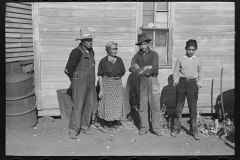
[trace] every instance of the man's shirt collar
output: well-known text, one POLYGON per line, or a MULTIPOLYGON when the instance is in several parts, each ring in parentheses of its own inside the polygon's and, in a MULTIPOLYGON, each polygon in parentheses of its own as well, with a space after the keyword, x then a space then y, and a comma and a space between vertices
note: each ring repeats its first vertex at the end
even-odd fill
POLYGON ((194 55, 191 57, 189 57, 185 55, 183 57, 186 59, 195 59, 197 57, 194 55))
POLYGON ((146 52, 143 52, 139 50, 138 54, 143 55, 145 53, 146 53, 146 54, 150 52, 150 48, 148 47, 146 51, 146 52))
POLYGON ((81 49, 87 53, 89 53, 89 50, 81 43, 80 42, 79 46, 81 49))

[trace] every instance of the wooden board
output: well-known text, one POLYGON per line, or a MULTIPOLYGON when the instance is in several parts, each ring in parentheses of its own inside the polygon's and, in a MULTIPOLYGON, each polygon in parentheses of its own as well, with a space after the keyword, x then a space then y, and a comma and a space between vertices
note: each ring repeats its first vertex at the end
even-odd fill
POLYGON ((32 4, 33 3, 35 2, 22 2, 20 3, 23 4, 31 6, 32 4))
POLYGON ((235 14, 234 10, 222 11, 224 10, 216 11, 212 11, 200 10, 196 10, 194 11, 177 11, 177 14, 175 14, 175 18, 187 18, 185 19, 192 18, 210 18, 208 19, 213 18, 229 18, 234 19, 235 15, 235 14), (190 13, 192 14, 189 14, 190 13))
POLYGON ((32 43, 33 41, 33 39, 31 38, 21 38, 23 39, 17 38, 6 38, 5 41, 7 43, 11 42, 12 43, 32 43))
MULTIPOLYGON (((60 57, 56 57, 56 61, 58 58, 59 60, 63 58, 67 60, 70 53, 74 48, 72 47, 65 47, 45 46, 41 46, 40 48, 41 56, 43 56, 42 58, 44 58, 44 56, 55 56, 57 55, 60 57), (64 56, 66 57, 61 57, 64 56)), ((134 53, 134 48, 132 47, 119 47, 118 51, 118 55, 123 55, 123 54, 127 55, 131 55, 131 57, 134 53)), ((94 48, 93 48, 96 57, 100 56, 103 57, 107 54, 104 47, 96 47, 94 48)), ((42 59, 45 60, 47 59, 42 59)), ((55 57, 51 57, 53 58, 55 57)), ((129 60, 129 57, 128 58, 129 60)))
POLYGON ((17 57, 30 56, 34 56, 34 53, 32 52, 20 52, 16 53, 8 53, 5 55, 7 58, 12 57, 17 57))
POLYGON ((60 116, 60 112, 59 108, 55 109, 50 109, 46 110, 48 109, 39 110, 38 112, 38 116, 60 116))
POLYGON ((5 32, 12 33, 10 32, 17 33, 32 33, 33 32, 32 29, 21 29, 9 28, 5 28, 5 32))
POLYGON ((28 10, 19 8, 8 7, 7 5, 6 10, 6 12, 19 13, 28 15, 32 15, 32 10, 28 10))
POLYGON ((89 10, 89 6, 91 6, 91 9, 94 10, 133 10, 131 11, 135 10, 135 2, 127 2, 129 3, 121 2, 116 2, 109 4, 109 2, 79 2, 70 2, 72 3, 64 2, 57 3, 53 2, 47 2, 45 3, 39 3, 39 8, 47 8, 64 9, 74 9, 89 10))
MULTIPOLYGON (((131 27, 127 25, 123 24, 118 26, 112 25, 97 25, 91 24, 93 25, 88 25, 88 29, 92 32, 94 33, 107 32, 112 32, 118 33, 120 32, 135 33, 135 27, 131 27)), ((49 31, 58 32, 79 32, 80 28, 85 25, 77 24, 60 24, 62 25, 56 24, 52 24, 40 23, 39 26, 39 30, 43 32, 51 32, 49 31)))
POLYGON ((5 22, 9 22, 18 23, 24 23, 31 24, 32 22, 32 20, 26 19, 10 18, 6 17, 5 18, 5 22))
POLYGON ((189 19, 184 17, 185 18, 175 18, 175 22, 174 23, 175 27, 181 26, 184 25, 194 25, 192 26, 196 25, 201 26, 202 24, 207 25, 234 25, 235 23, 235 19, 233 18, 213 18, 209 19, 201 18, 202 19, 193 16, 190 22, 189 19))
MULTIPOLYGON (((235 40, 233 39, 199 39, 198 41, 197 39, 198 46, 199 48, 204 47, 211 47, 220 46, 222 47, 235 46, 235 40)), ((174 47, 180 47, 185 48, 186 44, 186 41, 188 40, 174 40, 174 47)))
POLYGON ((10 23, 6 22, 5 25, 5 27, 10 28, 31 28, 32 30, 32 24, 28 24, 16 23, 10 23))
POLYGON ((106 10, 100 10, 96 12, 96 11, 91 8, 88 9, 90 10, 86 10, 66 9, 56 9, 54 8, 50 9, 46 8, 42 8, 40 9, 39 10, 39 15, 42 16, 47 16, 52 17, 50 16, 67 17, 96 17, 103 18, 120 17, 133 18, 137 15, 135 15, 135 11, 128 11, 110 10, 112 11, 106 10))
POLYGON ((4 50, 8 53, 13 52, 29 52, 27 51, 32 52, 33 52, 33 47, 29 47, 27 48, 12 48, 6 49, 4 50))
POLYGON ((20 8, 28 10, 32 10, 32 6, 19 3, 6 3, 6 6, 11 7, 20 8))
MULTIPOLYGON (((103 40, 101 39, 110 40, 134 40, 135 38, 135 33, 112 33, 110 34, 106 32, 107 33, 92 33, 92 34, 97 36, 93 39, 96 40, 103 40)), ((40 39, 69 39, 74 40, 79 37, 79 32, 42 32, 40 35, 40 39)))
POLYGON ((5 16, 8 17, 18 18, 27 19, 32 19, 32 15, 19 14, 17 13, 6 12, 5 16))
POLYGON ((176 2, 176 12, 181 11, 200 11, 198 10, 207 11, 233 11, 235 6, 234 2, 203 2, 176 2))
POLYGON ((113 25, 117 26, 123 24, 131 26, 135 26, 135 18, 100 18, 93 18, 71 17, 72 18, 66 17, 48 17, 40 16, 39 19, 40 20, 39 23, 46 23, 63 24, 73 24, 90 25, 94 24, 97 25, 113 25))
POLYGON ((5 59, 5 62, 11 62, 16 61, 27 60, 34 59, 34 56, 28 56, 24 57, 19 57, 9 58, 5 59))
MULTIPOLYGON (((79 41, 75 41, 72 39, 43 39, 40 43, 41 46, 62 46, 73 47, 73 48, 79 45, 80 42, 79 41)), ((114 40, 114 42, 118 44, 118 48, 121 47, 131 47, 135 45, 135 40, 114 40)), ((98 47, 103 47, 111 40, 97 40, 93 39, 93 48, 98 47)))
POLYGON ((215 33, 200 33, 196 32, 194 33, 187 34, 185 33, 175 33, 174 36, 174 40, 186 40, 186 41, 191 38, 192 39, 200 40, 201 39, 210 39, 208 40, 217 39, 234 39, 235 37, 235 33, 233 32, 221 32, 217 34, 215 33))
POLYGON ((235 25, 208 25, 202 24, 201 27, 197 25, 193 26, 195 25, 189 25, 179 26, 175 28, 174 27, 174 32, 177 33, 183 33, 181 34, 185 33, 187 34, 191 33, 195 34, 193 33, 205 33, 205 35, 207 31, 207 33, 211 33, 211 32, 219 34, 220 33, 231 32, 235 32, 235 25))
POLYGON ((41 110, 42 108, 42 103, 41 86, 41 68, 40 70, 41 63, 41 59, 39 45, 39 17, 38 13, 39 3, 33 3, 33 35, 34 47, 33 45, 34 53, 34 71, 35 87, 36 103, 38 110, 41 110))
POLYGON ((7 43, 6 42, 5 47, 8 48, 21 47, 32 47, 33 45, 33 43, 7 43))
POLYGON ((5 37, 9 38, 7 37, 12 38, 32 38, 33 36, 33 34, 28 33, 30 34, 20 33, 5 33, 5 37))

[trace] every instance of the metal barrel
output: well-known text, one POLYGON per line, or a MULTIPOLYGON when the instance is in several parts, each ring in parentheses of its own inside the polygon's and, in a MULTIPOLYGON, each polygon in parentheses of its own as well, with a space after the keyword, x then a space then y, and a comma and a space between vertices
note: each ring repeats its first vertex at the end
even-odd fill
POLYGON ((15 74, 11 73, 6 75, 6 127, 13 129, 25 129, 29 128, 33 126, 37 123, 37 114, 35 100, 35 96, 33 88, 33 80, 29 74, 15 74))

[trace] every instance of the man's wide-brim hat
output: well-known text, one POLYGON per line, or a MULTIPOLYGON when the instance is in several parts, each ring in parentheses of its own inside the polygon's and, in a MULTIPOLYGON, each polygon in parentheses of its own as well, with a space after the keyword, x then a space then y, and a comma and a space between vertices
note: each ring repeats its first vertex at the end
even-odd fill
POLYGON ((90 39, 95 37, 97 36, 92 35, 87 27, 83 26, 85 27, 81 27, 80 30, 80 37, 74 40, 78 41, 76 40, 90 39))
POLYGON ((149 42, 152 40, 145 34, 147 33, 141 33, 143 34, 139 34, 138 37, 138 42, 134 45, 139 45, 144 42, 149 42))

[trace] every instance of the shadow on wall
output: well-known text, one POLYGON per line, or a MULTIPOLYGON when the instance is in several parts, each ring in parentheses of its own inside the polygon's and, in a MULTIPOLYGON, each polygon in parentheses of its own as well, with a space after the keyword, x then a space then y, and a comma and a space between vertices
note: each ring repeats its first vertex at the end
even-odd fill
MULTIPOLYGON (((140 99, 139 94, 140 93, 139 86, 140 83, 139 76, 135 74, 131 73, 128 78, 126 87, 125 92, 126 92, 125 97, 125 102, 129 102, 128 105, 125 106, 125 111, 129 111, 127 113, 127 118, 133 120, 134 124, 138 127, 139 127, 139 116, 138 112, 140 104, 139 103, 140 99)), ((169 115, 175 114, 176 104, 175 106, 176 88, 177 87, 173 86, 173 75, 171 74, 168 78, 168 85, 163 87, 161 94, 160 101, 161 110, 166 110, 165 114, 171 114, 169 115)))
POLYGON ((177 87, 173 86, 173 75, 171 74, 168 78, 168 85, 163 87, 161 94, 160 100, 160 104, 162 111, 165 107, 166 111, 166 114, 175 114, 176 104, 175 105, 176 92, 176 88, 177 87))
MULTIPOLYGON (((225 118, 226 118, 226 121, 228 117, 230 120, 234 119, 234 112, 235 102, 234 104, 235 96, 234 98, 235 94, 235 89, 231 89, 226 91, 225 90, 222 94, 223 100, 223 105, 225 113, 226 114, 227 114, 225 118)), ((217 113, 219 116, 220 121, 223 118, 222 109, 221 95, 219 94, 216 100, 216 104, 214 105, 215 113, 217 113)))
POLYGON ((126 87, 124 92, 125 104, 125 111, 127 119, 132 120, 135 126, 138 128, 140 127, 140 122, 139 115, 138 111, 140 106, 139 101, 140 101, 139 92, 140 94, 139 85, 139 76, 136 74, 131 73, 128 78, 127 81, 126 87))

